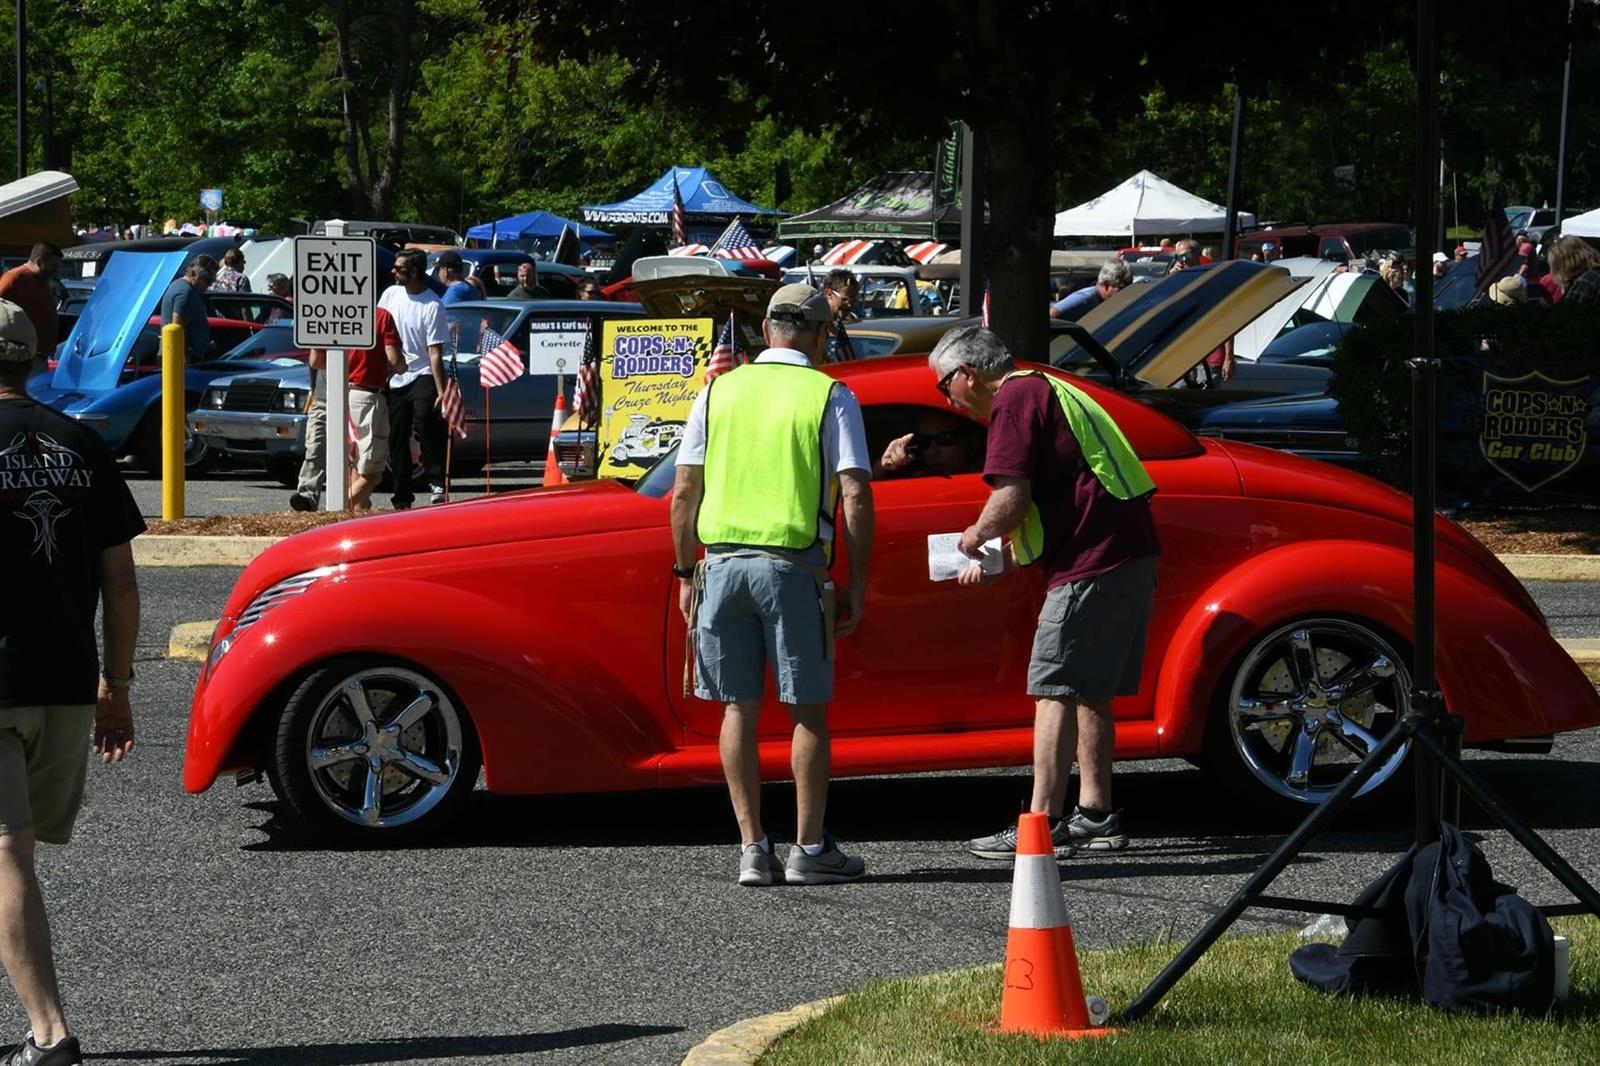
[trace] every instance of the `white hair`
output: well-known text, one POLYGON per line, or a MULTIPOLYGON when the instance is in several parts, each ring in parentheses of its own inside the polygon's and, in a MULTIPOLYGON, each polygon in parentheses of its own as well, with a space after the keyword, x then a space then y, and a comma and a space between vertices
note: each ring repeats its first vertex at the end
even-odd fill
POLYGON ((961 365, 968 366, 985 378, 999 377, 1014 369, 1014 360, 996 334, 980 326, 964 326, 947 331, 934 347, 928 358, 929 367, 942 378, 961 365))

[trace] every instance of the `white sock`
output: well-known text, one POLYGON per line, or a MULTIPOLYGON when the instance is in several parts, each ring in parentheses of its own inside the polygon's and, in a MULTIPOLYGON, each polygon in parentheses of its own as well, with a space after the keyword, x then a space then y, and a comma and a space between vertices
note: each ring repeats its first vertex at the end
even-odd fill
POLYGON ((764 853, 769 855, 773 853, 773 846, 769 835, 764 835, 761 839, 755 842, 752 846, 756 846, 764 853))
POLYGON ((803 850, 806 855, 814 857, 821 854, 824 849, 824 844, 820 842, 815 844, 803 844, 797 845, 803 850))

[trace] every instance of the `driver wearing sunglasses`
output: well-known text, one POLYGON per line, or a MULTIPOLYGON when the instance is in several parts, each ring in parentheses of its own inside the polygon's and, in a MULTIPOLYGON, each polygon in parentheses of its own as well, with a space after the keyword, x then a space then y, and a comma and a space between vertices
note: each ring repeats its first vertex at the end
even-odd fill
POLYGON ((914 431, 890 441, 880 461, 875 476, 892 477, 918 474, 944 476, 977 472, 981 466, 981 456, 976 445, 979 438, 972 423, 953 413, 930 409, 918 415, 914 431))

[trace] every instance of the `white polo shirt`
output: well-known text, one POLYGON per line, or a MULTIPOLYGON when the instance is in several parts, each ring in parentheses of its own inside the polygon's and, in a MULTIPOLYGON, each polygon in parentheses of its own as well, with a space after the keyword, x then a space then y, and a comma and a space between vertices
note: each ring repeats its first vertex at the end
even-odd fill
POLYGON ((409 384, 422 374, 431 373, 428 346, 435 344, 447 349, 449 342, 446 318, 440 298, 427 288, 413 295, 401 284, 393 284, 383 292, 378 304, 389 312, 395 323, 407 363, 406 369, 391 375, 388 386, 397 389, 409 384))
MULTIPOLYGON (((822 427, 821 441, 826 469, 835 474, 853 470, 870 480, 872 464, 868 451, 863 420, 858 401, 848 387, 841 384, 831 390, 822 427)), ((679 465, 704 466, 706 446, 706 412, 708 389, 701 389, 685 425, 676 460, 679 465)), ((773 363, 809 367, 812 362, 802 353, 794 349, 770 348, 756 358, 755 363, 773 363)), ((832 523, 824 521, 820 533, 821 540, 833 540, 832 523)))

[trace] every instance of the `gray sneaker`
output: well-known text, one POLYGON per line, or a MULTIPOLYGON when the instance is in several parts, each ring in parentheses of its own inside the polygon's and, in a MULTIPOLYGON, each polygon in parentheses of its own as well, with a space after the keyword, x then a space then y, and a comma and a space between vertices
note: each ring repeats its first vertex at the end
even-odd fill
MULTIPOLYGON (((967 847, 970 853, 980 858, 1004 861, 1011 860, 1015 857, 1017 842, 1017 827, 1015 821, 996 833, 968 841, 967 847)), ((1074 852, 1074 842, 1068 838, 1068 822, 1062 818, 1052 825, 1051 834, 1055 857, 1059 859, 1071 857, 1074 852)))
POLYGON ((1057 825, 1065 825, 1074 849, 1095 851, 1108 850, 1121 850, 1127 847, 1129 838, 1123 833, 1118 810, 1109 812, 1103 820, 1094 821, 1079 808, 1075 808, 1072 814, 1057 825))
POLYGON ((863 859, 845 854, 830 835, 823 832, 823 851, 815 856, 809 856, 799 844, 792 844, 785 868, 786 882, 791 885, 809 885, 845 882, 861 878, 865 871, 865 863, 863 859))
POLYGON ((774 851, 764 851, 757 843, 743 847, 740 863, 739 884, 748 887, 760 887, 771 886, 784 877, 784 867, 774 851))

